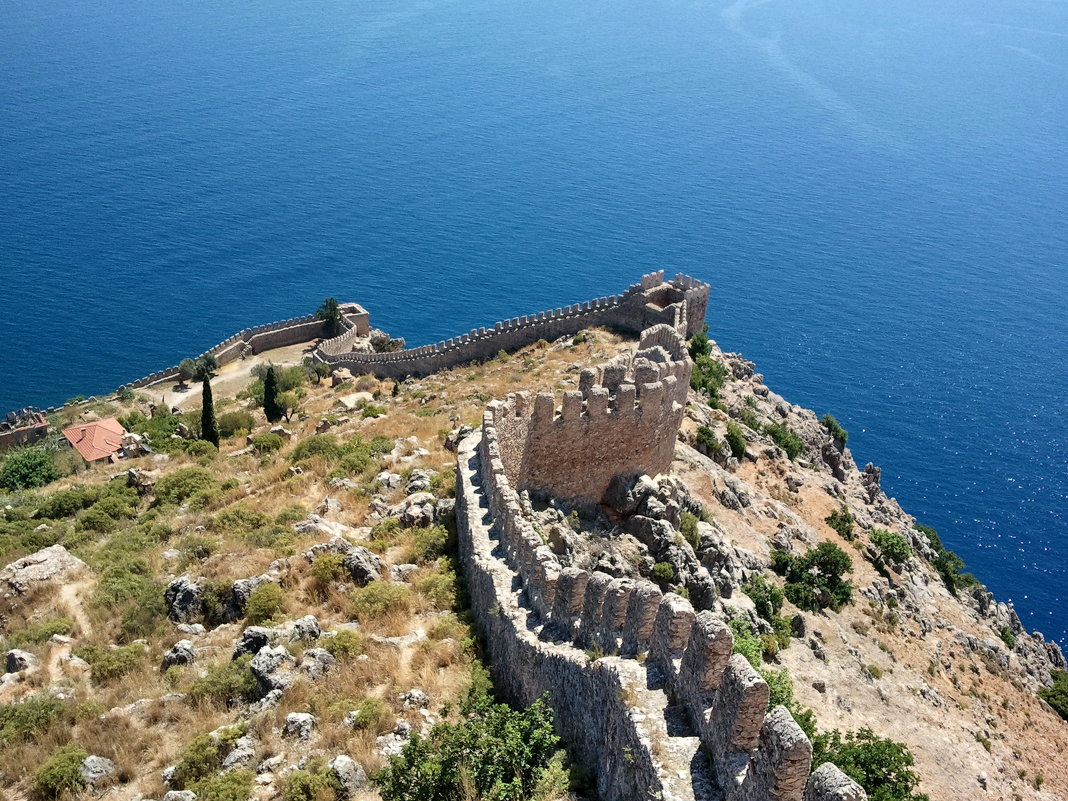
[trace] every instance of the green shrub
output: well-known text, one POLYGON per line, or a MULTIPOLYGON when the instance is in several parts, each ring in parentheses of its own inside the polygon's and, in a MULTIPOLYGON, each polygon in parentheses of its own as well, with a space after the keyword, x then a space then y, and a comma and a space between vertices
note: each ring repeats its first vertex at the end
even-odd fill
POLYGON ((220 436, 225 437, 229 437, 249 434, 255 427, 256 423, 254 417, 248 411, 231 411, 221 414, 217 419, 217 424, 220 436))
POLYGON ((55 799, 66 793, 74 793, 85 787, 85 782, 81 775, 81 763, 90 755, 83 749, 74 745, 67 745, 56 750, 51 757, 37 768, 33 778, 33 786, 38 795, 44 798, 55 799))
POLYGON ((898 534, 880 529, 873 529, 870 533, 872 544, 878 549, 881 559, 894 564, 902 564, 908 560, 912 552, 911 547, 906 539, 898 534))
POLYGON ((333 435, 329 434, 317 434, 303 440, 294 448, 289 457, 292 462, 298 462, 310 459, 317 456, 321 457, 328 461, 338 460, 342 454, 342 448, 333 435))
POLYGON ((733 457, 740 459, 744 457, 747 447, 747 441, 739 426, 733 422, 728 422, 726 432, 726 440, 733 457))
POLYGON ((193 534, 185 537, 178 543, 179 550, 183 553, 186 561, 202 561, 208 558, 216 551, 218 544, 216 541, 200 535, 193 534))
POLYGON ((39 448, 24 447, 16 449, 10 453, 0 466, 0 489, 15 491, 40 487, 61 478, 52 454, 39 448))
POLYGON ((91 670, 90 676, 94 682, 103 683, 125 676, 140 665, 144 660, 146 652, 144 647, 138 643, 111 649, 106 649, 95 646, 86 646, 76 649, 74 654, 87 662, 91 670))
POLYGON ((68 635, 73 631, 74 623, 70 618, 60 617, 41 622, 11 633, 8 637, 8 643, 13 647, 22 647, 44 643, 54 635, 68 635))
POLYGON ((1015 636, 1011 629, 1007 626, 1002 626, 998 631, 998 636, 1010 650, 1015 649, 1017 641, 1015 636))
POLYGON ((702 393, 710 399, 718 399, 718 394, 727 381, 729 374, 725 366, 708 355, 698 355, 694 360, 694 366, 692 370, 690 384, 693 391, 702 393))
POLYGON ((75 531, 85 531, 99 533, 108 533, 112 531, 116 528, 117 524, 116 520, 96 505, 86 510, 79 515, 75 524, 75 531))
POLYGON ((268 525, 271 521, 270 517, 263 513, 240 504, 231 507, 219 513, 212 522, 212 527, 217 530, 233 533, 245 532, 268 525))
POLYGON ((38 516, 55 520, 70 517, 95 503, 99 498, 99 490, 95 488, 88 488, 76 487, 71 489, 57 492, 48 496, 38 507, 38 516))
POLYGON ((242 534, 242 539, 249 544, 258 548, 271 548, 280 553, 292 553, 291 547, 296 537, 295 532, 291 527, 277 524, 270 524, 242 534))
POLYGON ((824 521, 841 536, 848 541, 854 541, 856 536, 854 532, 855 518, 847 507, 843 505, 840 509, 833 512, 824 521))
POLYGON ((194 457, 205 457, 210 460, 218 455, 218 447, 213 443, 206 440, 197 439, 187 441, 184 450, 190 455, 194 457))
POLYGON ((770 622, 774 620, 781 610, 784 600, 784 592, 775 584, 769 581, 760 575, 754 575, 743 587, 743 592, 753 600, 757 614, 765 620, 770 622))
POLYGON ((821 419, 821 423, 835 442, 845 445, 848 440, 848 434, 844 428, 839 424, 835 417, 827 413, 821 419))
POLYGON ((852 572, 852 563, 850 557, 832 542, 823 542, 802 557, 794 557, 781 551, 772 551, 772 567, 786 578, 784 590, 787 598, 800 608, 815 612, 828 607, 836 611, 852 600, 852 585, 843 578, 844 574, 852 572))
POLYGON ((417 590, 436 608, 440 610, 448 610, 453 608, 457 605, 458 588, 457 575, 452 570, 443 570, 434 572, 419 579, 416 585, 417 590))
POLYGON ((304 768, 292 772, 284 779, 281 794, 283 801, 335 801, 343 795, 342 785, 333 771, 329 769, 322 759, 311 759, 304 768))
POLYGON ((697 516, 689 512, 683 511, 680 517, 680 531, 690 546, 696 550, 700 544, 700 535, 698 529, 698 520, 697 516))
POLYGON ((525 710, 517 711, 504 704, 494 704, 485 697, 463 703, 460 720, 436 724, 426 739, 414 735, 398 756, 390 757, 389 764, 372 779, 384 801, 452 801, 463 796, 487 801, 526 801, 535 797, 558 746, 551 709, 544 697, 525 710))
POLYGON ((671 563, 665 562, 657 562, 652 569, 652 579, 662 586, 668 585, 675 579, 675 570, 671 563))
POLYGON ((344 566, 344 557, 338 553, 327 552, 316 557, 311 566, 310 571, 311 576, 323 584, 329 584, 344 579, 348 572, 344 566))
POLYGON ((710 341, 708 335, 708 327, 707 323, 702 330, 696 333, 689 339, 687 347, 691 359, 695 360, 701 356, 708 356, 710 353, 710 341))
POLYGON ((434 560, 445 554, 449 536, 448 532, 444 526, 439 525, 417 530, 414 537, 414 556, 416 561, 421 563, 434 560))
POLYGON ((728 625, 734 636, 734 642, 732 653, 738 653, 745 657, 754 668, 759 669, 763 662, 763 644, 754 632, 750 624, 744 618, 735 618, 728 621, 728 625))
POLYGON ((156 483, 154 491, 157 499, 160 503, 180 504, 197 493, 217 489, 218 483, 211 473, 199 467, 187 467, 178 470, 162 478, 156 483))
POLYGON ((917 524, 915 528, 926 536, 935 554, 933 564, 951 593, 955 595, 958 590, 978 586, 979 582, 970 574, 961 572, 965 565, 962 559, 955 553, 945 548, 935 529, 927 526, 917 524))
POLYGON ((786 452, 790 460, 794 460, 806 449, 801 437, 784 423, 769 423, 764 426, 764 432, 781 448, 786 452))
POLYGON ((69 719, 70 710, 67 704, 50 695, 40 695, 13 703, 0 705, 0 745, 9 745, 33 741, 37 739, 54 725, 64 719, 69 719))
POLYGON ((392 611, 397 610, 406 612, 411 610, 414 604, 414 598, 411 590, 405 585, 392 583, 384 581, 373 581, 364 587, 355 589, 352 594, 353 613, 359 620, 370 620, 384 616, 392 611))
POLYGON ((322 639, 322 645, 329 653, 339 660, 351 658, 362 654, 365 649, 364 639, 359 633, 348 629, 341 629, 334 637, 322 639))
POLYGON ((250 625, 261 625, 273 619, 282 612, 284 598, 282 588, 274 582, 266 582, 255 588, 249 596, 245 611, 246 622, 250 625))
POLYGON ((1051 673, 1053 680, 1053 685, 1049 688, 1043 688, 1038 691, 1039 697, 1047 703, 1063 718, 1068 722, 1068 671, 1054 669, 1051 673))
POLYGON ((278 513, 275 519, 275 524, 284 525, 295 523, 303 519, 307 516, 307 510, 302 506, 298 504, 294 504, 285 507, 278 513))
POLYGON ((183 789, 219 771, 225 758, 242 734, 241 730, 236 726, 221 730, 215 734, 203 734, 196 737, 185 747, 177 762, 170 784, 178 789, 183 789))
POLYGON ((361 408, 361 417, 364 419, 376 418, 387 414, 387 410, 385 406, 377 405, 372 403, 368 403, 361 408))
POLYGON ((251 439, 251 446, 259 453, 263 454, 278 451, 284 446, 284 440, 280 435, 267 432, 255 435, 251 439))
POLYGON ((203 700, 217 704, 224 704, 228 706, 237 701, 252 701, 256 690, 256 680, 248 667, 253 655, 245 654, 234 660, 209 666, 205 674, 195 680, 188 692, 190 700, 195 702, 203 700))
POLYGON ((238 770, 228 773, 211 776, 194 783, 189 789, 196 793, 197 801, 248 801, 252 794, 253 781, 254 775, 248 770, 238 770))
POLYGON ((819 734, 813 740, 813 765, 817 766, 825 762, 831 762, 860 785, 867 793, 870 801, 929 801, 929 796, 916 792, 920 779, 913 769, 915 763, 913 755, 906 746, 888 739, 877 737, 871 729, 863 728, 856 732, 847 732, 844 736, 837 730, 819 734))
POLYGON ((716 437, 713 429, 708 426, 700 425, 696 432, 696 443, 698 448, 714 459, 722 458, 725 454, 725 450, 724 446, 716 437))

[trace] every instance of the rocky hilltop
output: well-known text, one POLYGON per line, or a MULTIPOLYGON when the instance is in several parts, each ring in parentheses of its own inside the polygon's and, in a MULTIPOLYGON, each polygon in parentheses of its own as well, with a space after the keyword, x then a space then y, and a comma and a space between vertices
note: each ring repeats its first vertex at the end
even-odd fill
POLYGON ((195 801, 477 797, 629 799, 1068 799, 1068 724, 1043 699, 1066 667, 1063 655, 970 577, 937 537, 881 490, 877 466, 857 467, 838 423, 781 399, 741 355, 722 352, 703 332, 707 284, 653 273, 621 295, 511 320, 426 348, 368 349, 365 311, 330 340, 306 317, 293 323, 319 337, 301 354, 282 325, 225 341, 235 357, 214 401, 223 435, 218 447, 198 438, 200 394, 183 398, 159 382, 62 412, 70 417, 116 415, 146 446, 138 459, 74 472, 44 488, 9 493, 2 498, 0 600, 7 669, 0 683, 0 780, 7 798, 101 797, 195 801), (555 732, 531 757, 530 783, 482 776, 493 757, 463 768, 452 786, 432 749, 500 714, 485 706, 490 679, 496 698, 551 714, 555 732), (263 372, 239 369, 254 354, 297 399, 280 425, 263 419, 263 372), (266 333, 285 344, 286 351, 249 350, 266 333))

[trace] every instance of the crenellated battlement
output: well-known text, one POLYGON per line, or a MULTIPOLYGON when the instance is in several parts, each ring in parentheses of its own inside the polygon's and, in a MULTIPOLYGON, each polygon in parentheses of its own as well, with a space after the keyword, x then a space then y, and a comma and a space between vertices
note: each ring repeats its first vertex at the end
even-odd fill
MULTIPOLYGON (((663 593, 655 584, 562 566, 543 539, 532 518, 525 515, 517 488, 507 472, 497 418, 504 403, 485 411, 481 435, 469 438, 460 452, 460 500, 480 496, 490 540, 481 553, 481 563, 490 551, 518 581, 519 601, 527 617, 525 629, 541 630, 540 641, 581 651, 596 646, 606 657, 620 659, 623 665, 643 661, 648 681, 663 687, 686 712, 694 731, 710 761, 725 798, 752 801, 801 799, 805 793, 812 755, 811 744, 783 706, 766 713, 770 691, 766 682, 741 655, 732 655, 733 636, 728 626, 711 612, 696 612, 689 601, 673 593, 663 593)), ((863 792, 832 766, 824 766, 806 798, 816 801, 841 801, 864 798, 863 792)), ((587 727, 594 742, 603 730, 599 721, 567 721, 568 726, 582 732, 587 727)), ((480 535, 477 526, 461 526, 462 548, 477 546, 462 540, 480 535)), ((569 715, 568 698, 553 697, 558 715, 569 715)), ((585 667, 592 672, 596 665, 617 663, 610 658, 585 667)), ((524 665, 509 664, 507 671, 523 672, 524 665)), ((534 411, 523 412, 532 420, 534 411)))
POLYGON ((618 295, 610 295, 541 312, 510 318, 437 343, 391 353, 354 353, 345 351, 345 342, 338 338, 318 347, 314 357, 330 365, 389 378, 425 375, 462 364, 490 359, 502 350, 509 352, 535 343, 541 339, 552 340, 593 327, 609 327, 633 335, 658 324, 665 324, 689 336, 704 324, 710 288, 707 284, 680 273, 670 280, 664 280, 664 271, 643 275, 641 280, 618 295))
POLYGON ((498 446, 507 477, 518 488, 583 503, 599 503, 613 476, 643 473, 655 475, 669 470, 675 439, 684 411, 692 366, 682 336, 672 327, 662 323, 643 332, 636 353, 628 359, 580 371, 578 389, 566 391, 559 399, 553 394, 519 392, 489 406, 488 413, 495 431, 499 431, 498 446))

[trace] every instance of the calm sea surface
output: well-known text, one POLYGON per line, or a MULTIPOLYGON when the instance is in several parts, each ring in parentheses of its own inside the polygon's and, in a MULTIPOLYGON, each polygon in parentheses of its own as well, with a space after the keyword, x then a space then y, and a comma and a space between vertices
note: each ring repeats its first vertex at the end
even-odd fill
POLYGON ((776 392, 843 421, 858 461, 883 465, 884 487, 922 521, 934 526, 1001 598, 1014 600, 1026 624, 1064 641, 1068 622, 1068 3, 1045 0, 850 1, 494 0, 282 1, 0 0, 0 410, 100 392, 196 353, 245 326, 309 312, 328 294, 366 304, 374 323, 419 345, 501 318, 618 291, 650 269, 688 272, 714 284, 710 324, 720 345, 753 358, 776 392))

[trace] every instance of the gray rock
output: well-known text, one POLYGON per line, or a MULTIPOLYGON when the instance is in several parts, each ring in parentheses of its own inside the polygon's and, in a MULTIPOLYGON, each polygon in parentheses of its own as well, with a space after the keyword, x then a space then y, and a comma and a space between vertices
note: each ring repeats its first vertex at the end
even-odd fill
POLYGON ((867 796, 863 789, 834 765, 830 763, 823 763, 810 775, 804 794, 804 801, 867 801, 867 796))
POLYGON ((316 544, 304 552, 303 556, 306 561, 310 563, 314 562, 316 558, 327 553, 344 555, 352 551, 354 546, 349 540, 342 536, 334 536, 329 541, 316 544))
MULTIPOLYGON (((358 488, 358 483, 348 478, 334 477, 328 482, 328 486, 332 489, 350 490, 358 488)), ((340 510, 340 506, 338 503, 338 510, 340 510)))
POLYGON ((176 630, 183 633, 191 635, 202 635, 206 633, 206 629, 202 624, 198 623, 188 624, 190 623, 180 623, 176 625, 176 630))
POLYGON ((428 527, 434 523, 434 508, 435 500, 434 496, 426 492, 418 492, 407 497, 399 504, 389 509, 390 515, 398 518, 401 526, 406 528, 415 527, 428 527))
POLYGON ((95 789, 97 785, 115 774, 116 770, 115 764, 112 760, 96 755, 90 755, 82 761, 79 771, 82 779, 90 789, 95 789))
POLYGON ((344 566, 358 586, 363 586, 382 577, 383 563, 380 558, 364 547, 355 547, 345 557, 343 561, 344 566))
POLYGON ((330 521, 317 514, 310 514, 306 519, 293 524, 294 530, 298 533, 306 535, 316 535, 334 538, 351 536, 354 532, 352 528, 336 521, 330 521))
POLYGON ((164 597, 168 610, 168 615, 171 620, 184 623, 189 623, 202 614, 201 587, 187 574, 183 574, 169 583, 164 592, 164 597))
POLYGON ((6 671, 9 673, 15 673, 27 670, 36 667, 40 664, 39 659, 33 654, 23 650, 17 649, 13 649, 7 652, 6 659, 6 671))
POLYGON ((173 666, 180 665, 187 665, 192 664, 195 660, 195 652, 193 644, 190 640, 181 640, 177 642, 164 654, 160 668, 161 672, 165 671, 173 666))
POLYGON ((322 631, 319 623, 317 619, 314 615, 307 615, 294 622, 291 638, 293 640, 311 640, 318 639, 321 635, 322 631))
POLYGON ((228 772, 250 764, 255 755, 256 741, 251 735, 244 735, 235 742, 233 748, 224 758, 222 764, 223 772, 228 772))
POLYGON ((232 659, 236 659, 241 656, 247 654, 255 655, 263 648, 269 645, 278 633, 273 629, 257 626, 249 626, 242 633, 235 645, 232 659))
POLYGON ((335 775, 341 786, 343 796, 348 797, 353 795, 367 784, 367 776, 362 766, 347 755, 337 755, 328 762, 328 767, 335 775))
POLYGON ((310 739, 316 728, 316 720, 314 716, 308 713, 291 713, 287 715, 282 732, 282 736, 296 738, 302 740, 306 740, 310 739))
POLYGON ((408 495, 428 490, 431 485, 431 480, 432 476, 436 471, 417 469, 412 471, 405 486, 405 490, 408 495))
POLYGON ((275 647, 267 646, 262 648, 250 662, 249 667, 256 681, 256 694, 257 698, 263 699, 276 690, 279 694, 293 685, 295 679, 292 670, 295 666, 295 659, 284 647, 280 646, 275 647))
POLYGON ((341 511, 341 505, 339 501, 332 497, 328 496, 323 498, 317 506, 315 511, 318 515, 323 516, 330 514, 335 514, 341 511))
POLYGON ((418 570, 418 565, 411 564, 392 565, 389 570, 390 579, 395 582, 406 582, 413 573, 418 570))
POLYGON ((0 570, 0 595, 23 595, 36 583, 55 580, 61 580, 85 569, 85 563, 73 556, 61 545, 57 544, 40 550, 32 554, 12 562, 0 570))
POLYGON ((387 489, 397 489, 401 484, 403 479, 400 475, 389 471, 383 471, 376 475, 374 481, 387 489))
POLYGON ((426 693, 420 689, 414 688, 402 695, 404 709, 408 710, 420 708, 428 708, 430 700, 426 693))
POLYGON ((187 790, 171 790, 166 793, 160 801, 194 801, 197 797, 193 791, 187 790))
POLYGON ((321 648, 311 648, 304 651, 299 666, 300 670, 306 673, 310 679, 317 680, 324 677, 337 663, 335 658, 328 650, 321 648))

